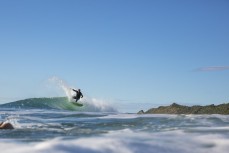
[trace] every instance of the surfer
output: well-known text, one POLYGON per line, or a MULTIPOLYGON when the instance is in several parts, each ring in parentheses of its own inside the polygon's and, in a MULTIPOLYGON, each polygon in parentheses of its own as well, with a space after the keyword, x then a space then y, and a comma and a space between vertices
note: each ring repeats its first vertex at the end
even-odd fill
POLYGON ((74 97, 72 98, 76 100, 76 102, 81 98, 83 98, 83 94, 82 94, 80 89, 77 90, 73 89, 72 90, 76 92, 76 96, 72 96, 74 97))
POLYGON ((0 125, 0 129, 14 129, 13 125, 10 123, 1 122, 0 125))

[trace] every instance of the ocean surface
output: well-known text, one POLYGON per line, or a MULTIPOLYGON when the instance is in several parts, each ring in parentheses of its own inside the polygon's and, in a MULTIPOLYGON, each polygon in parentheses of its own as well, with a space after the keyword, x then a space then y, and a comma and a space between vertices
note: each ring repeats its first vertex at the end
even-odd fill
POLYGON ((67 98, 62 97, 58 98, 36 98, 18 101, 0 105, 0 120, 11 123, 16 128, 12 130, 0 130, 0 146, 1 152, 8 153, 75 153, 166 153, 228 153, 229 149, 229 116, 225 115, 141 115, 124 113, 120 113, 113 107, 100 102, 94 99, 89 102, 85 99, 83 107, 79 107, 69 102, 67 98))

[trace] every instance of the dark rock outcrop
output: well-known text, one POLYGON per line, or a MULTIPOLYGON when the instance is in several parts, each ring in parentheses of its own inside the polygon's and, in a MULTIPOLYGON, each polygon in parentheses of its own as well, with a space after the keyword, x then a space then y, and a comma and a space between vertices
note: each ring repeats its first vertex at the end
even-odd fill
POLYGON ((141 110, 136 114, 144 114, 144 112, 145 111, 141 110))
POLYGON ((14 129, 13 125, 10 123, 1 122, 0 125, 0 129, 14 129))

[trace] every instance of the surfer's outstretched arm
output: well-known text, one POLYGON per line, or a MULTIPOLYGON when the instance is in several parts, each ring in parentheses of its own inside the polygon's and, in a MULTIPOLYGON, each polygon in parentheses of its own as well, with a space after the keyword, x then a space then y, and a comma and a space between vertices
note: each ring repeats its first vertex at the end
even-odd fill
POLYGON ((78 93, 78 91, 74 89, 71 89, 74 91, 78 93))

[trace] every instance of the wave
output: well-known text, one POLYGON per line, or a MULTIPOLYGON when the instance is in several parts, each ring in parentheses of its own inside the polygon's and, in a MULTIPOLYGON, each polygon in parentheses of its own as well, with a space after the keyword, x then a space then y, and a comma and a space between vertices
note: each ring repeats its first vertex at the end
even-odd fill
POLYGON ((76 93, 72 91, 72 87, 69 86, 66 82, 59 78, 55 76, 48 79, 49 82, 63 90, 64 94, 65 97, 42 98, 31 98, 17 101, 4 104, 0 105, 0 107, 5 108, 27 109, 49 109, 70 110, 74 111, 95 112, 117 112, 117 111, 113 106, 108 103, 104 101, 93 98, 90 98, 86 96, 85 97, 79 101, 83 104, 83 107, 76 106, 76 105, 71 102, 75 100, 72 98, 75 94, 76 93))
POLYGON ((82 107, 77 106, 73 103, 71 101, 70 102, 68 97, 55 97, 51 98, 31 98, 17 101, 4 104, 0 105, 1 108, 5 108, 24 109, 52 109, 63 110, 78 111, 97 112, 116 112, 116 109, 109 105, 98 101, 97 100, 85 98, 85 100, 81 102, 83 105, 82 107))

